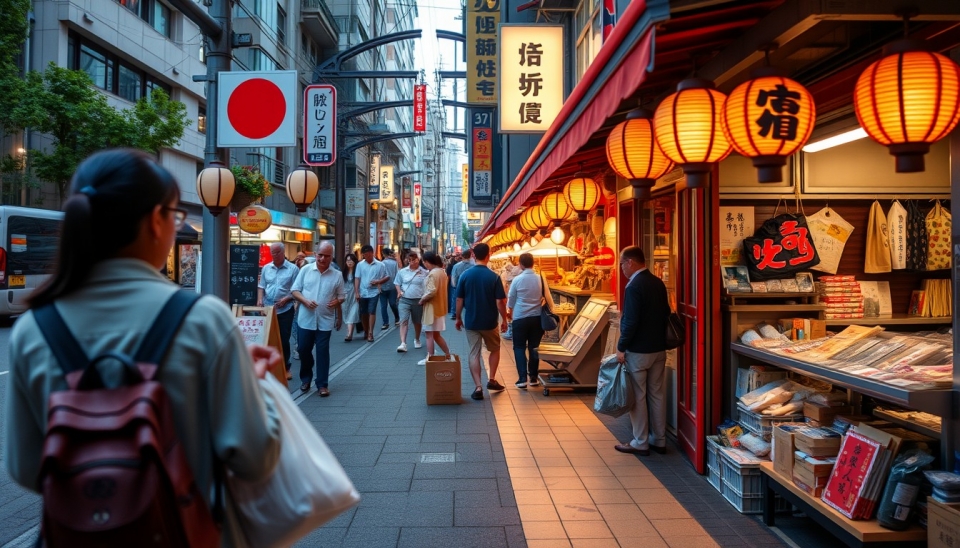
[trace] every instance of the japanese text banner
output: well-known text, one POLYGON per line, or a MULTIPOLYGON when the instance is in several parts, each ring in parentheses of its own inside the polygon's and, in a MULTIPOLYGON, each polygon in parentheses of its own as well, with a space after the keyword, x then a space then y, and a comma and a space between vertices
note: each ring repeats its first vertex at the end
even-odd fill
POLYGON ((467 4, 466 39, 467 66, 466 70, 467 82, 466 96, 469 103, 495 105, 498 100, 498 55, 499 49, 497 31, 500 21, 500 0, 469 0, 467 4))
POLYGON ((548 25, 505 25, 500 26, 500 85, 499 132, 504 133, 519 133, 544 132, 550 127, 563 105, 564 73, 563 27, 548 25))

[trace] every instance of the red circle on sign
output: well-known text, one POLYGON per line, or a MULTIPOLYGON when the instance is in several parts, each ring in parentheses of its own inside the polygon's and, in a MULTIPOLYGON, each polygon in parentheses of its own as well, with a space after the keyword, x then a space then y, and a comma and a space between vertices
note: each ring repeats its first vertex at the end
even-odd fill
POLYGON ((282 92, 278 86, 272 82, 259 78, 254 78, 243 82, 230 94, 227 106, 227 115, 231 125, 236 131, 244 137, 252 139, 262 139, 276 132, 282 123, 286 113, 286 103, 282 92))

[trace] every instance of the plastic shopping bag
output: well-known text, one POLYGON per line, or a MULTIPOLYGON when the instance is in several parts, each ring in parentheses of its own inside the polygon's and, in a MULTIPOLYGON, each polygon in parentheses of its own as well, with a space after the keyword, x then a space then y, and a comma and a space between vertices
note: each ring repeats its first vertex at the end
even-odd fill
POLYGON ((227 479, 227 485, 241 516, 241 523, 248 542, 255 547, 283 547, 291 545, 304 536, 358 503, 360 499, 359 494, 337 459, 292 399, 286 387, 270 374, 261 383, 266 394, 274 401, 280 418, 282 437, 280 458, 272 475, 261 482, 248 482, 230 474, 227 479))
POLYGON ((634 403, 634 396, 629 377, 624 364, 619 363, 615 355, 607 355, 601 362, 597 383, 597 392, 594 407, 596 412, 616 417, 620 416, 630 411, 634 403))

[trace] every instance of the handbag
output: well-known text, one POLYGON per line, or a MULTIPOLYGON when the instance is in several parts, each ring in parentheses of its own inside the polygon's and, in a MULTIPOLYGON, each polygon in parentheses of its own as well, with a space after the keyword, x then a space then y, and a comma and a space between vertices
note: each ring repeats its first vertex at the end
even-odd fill
POLYGON ((665 345, 668 350, 677 348, 684 344, 685 340, 685 327, 682 319, 676 312, 671 311, 667 318, 666 327, 665 345))
POLYGON ((630 411, 634 404, 634 395, 625 365, 617 361, 616 355, 607 355, 601 362, 597 383, 597 388, 594 406, 596 412, 616 417, 620 416, 630 411))
POLYGON ((540 278, 542 302, 540 317, 541 328, 546 332, 554 330, 558 328, 560 319, 559 316, 551 312, 546 302, 545 295, 545 290, 542 275, 540 278))
POLYGON ((245 537, 252 546, 263 547, 291 546, 299 539, 358 503, 360 499, 359 494, 337 459, 309 421, 291 398, 287 388, 270 374, 260 382, 265 394, 274 401, 281 426, 282 440, 279 460, 272 474, 267 478, 258 482, 251 482, 232 475, 227 475, 227 485, 239 512, 240 521, 245 537))

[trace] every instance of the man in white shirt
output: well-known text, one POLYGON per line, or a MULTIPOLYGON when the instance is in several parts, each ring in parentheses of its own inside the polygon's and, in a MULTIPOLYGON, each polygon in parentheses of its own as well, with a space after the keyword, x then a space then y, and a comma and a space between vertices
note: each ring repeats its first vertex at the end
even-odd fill
MULTIPOLYGON (((389 318, 387 309, 388 303, 395 320, 395 325, 399 325, 400 321, 400 314, 398 308, 398 294, 396 288, 390 283, 386 283, 381 287, 380 298, 380 305, 381 315, 383 323, 380 329, 385 330, 389 327, 388 320, 389 318)), ((389 280, 394 280, 398 272, 399 266, 392 249, 388 247, 382 248, 382 255, 384 258, 382 262, 389 280)))
POLYGON ((359 311, 361 322, 366 333, 368 342, 374 342, 373 327, 376 323, 376 316, 381 286, 390 280, 383 263, 374 259, 372 246, 364 245, 361 249, 362 260, 356 265, 354 281, 356 296, 359 302, 359 311))
POLYGON ((332 330, 339 330, 342 322, 341 304, 346 298, 342 275, 330 267, 334 247, 328 242, 321 242, 316 251, 316 262, 305 266, 301 269, 293 285, 292 295, 301 304, 297 318, 298 328, 298 349, 301 359, 300 376, 302 392, 308 392, 313 375, 314 356, 312 351, 315 347, 317 368, 316 383, 320 397, 330 396, 328 385, 330 362, 329 343, 332 330))
POLYGON ((257 307, 273 306, 276 312, 281 341, 282 349, 288 380, 292 378, 290 371, 291 365, 290 339, 294 317, 294 299, 291 293, 293 284, 299 272, 298 268, 284 257, 284 245, 278 241, 270 245, 270 251, 273 261, 265 265, 262 269, 258 287, 258 294, 257 307))

